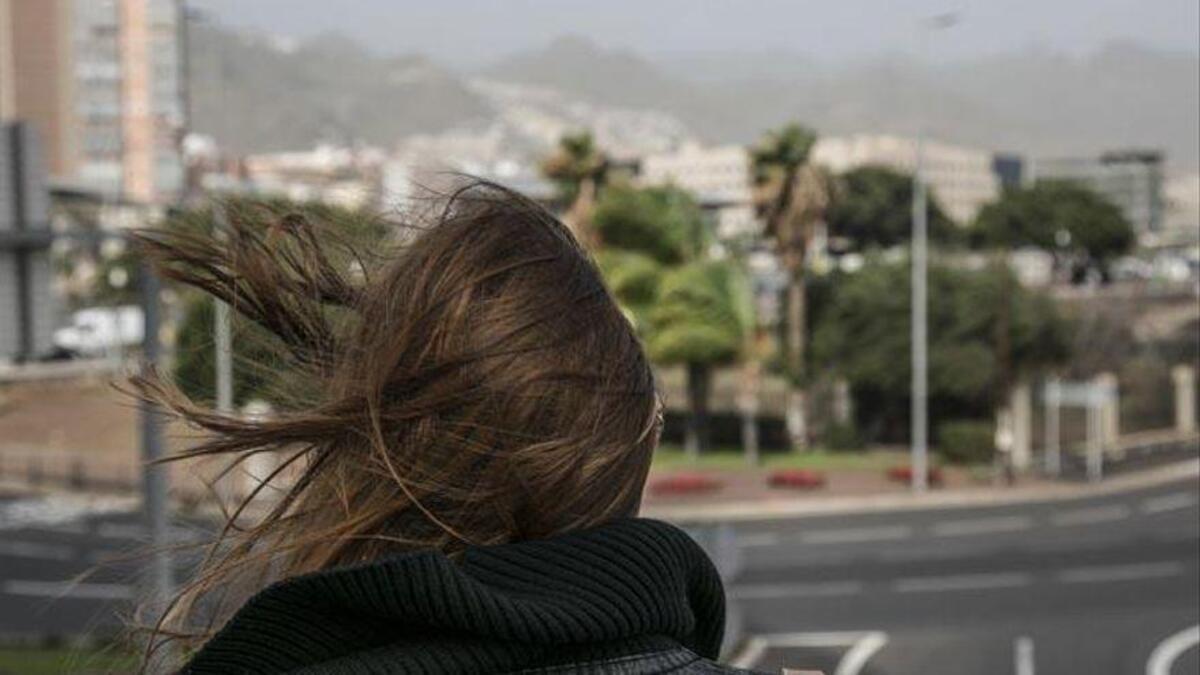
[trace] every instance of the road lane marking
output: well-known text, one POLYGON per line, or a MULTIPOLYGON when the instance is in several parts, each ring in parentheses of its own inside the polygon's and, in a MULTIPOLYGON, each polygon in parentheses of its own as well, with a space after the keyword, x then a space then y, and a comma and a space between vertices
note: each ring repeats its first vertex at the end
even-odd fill
POLYGON ((761 584, 735 586, 730 593, 732 597, 751 600, 792 598, 799 597, 829 597, 849 595, 860 593, 864 590, 864 584, 856 581, 836 581, 828 582, 761 584))
POLYGON ((1014 641, 1014 665, 1015 675, 1035 675, 1034 644, 1032 638, 1025 636, 1021 636, 1014 641))
POLYGON ((839 663, 834 675, 858 675, 866 665, 869 660, 873 656, 887 644, 888 640, 887 634, 879 631, 875 631, 867 634, 860 639, 848 650, 839 663))
POLYGON ((20 541, 0 541, 0 556, 6 556, 50 560, 66 561, 74 558, 74 551, 72 547, 63 545, 57 545, 20 541))
POLYGON ((870 542, 896 540, 911 537, 914 529, 910 526, 896 525, 890 526, 869 527, 813 531, 802 533, 801 538, 802 543, 815 545, 826 544, 837 544, 870 542))
POLYGON ((880 551, 876 556, 879 560, 890 563, 905 563, 931 561, 953 560, 968 557, 972 554, 972 550, 966 550, 961 547, 954 548, 942 547, 935 549, 922 549, 912 550, 896 549, 880 551))
POLYGON ((1092 524, 1114 521, 1124 519, 1130 516, 1132 512, 1128 506, 1121 504, 1115 504, 1055 513, 1051 516, 1051 523, 1056 526, 1068 526, 1092 524))
POLYGON ((1142 512, 1148 514, 1154 514, 1187 508, 1197 504, 1197 497, 1190 493, 1184 492, 1177 492, 1170 494, 1152 498, 1145 499, 1141 505, 1142 512))
POLYGON ((998 516, 994 517, 940 522, 935 524, 932 529, 935 536, 949 537, 1019 531, 1029 529, 1033 523, 1031 518, 1027 516, 998 516))
POLYGON ((102 600, 125 600, 133 597, 132 589, 129 585, 93 583, 53 582, 18 580, 11 580, 3 582, 3 594, 53 598, 64 598, 102 600))
POLYGON ((1170 671, 1173 664, 1183 653, 1200 643, 1200 624, 1169 636, 1156 646, 1148 660, 1146 670, 1146 675, 1171 675, 1170 671))
POLYGON ((807 632, 761 635, 750 638, 746 649, 731 661, 731 665, 737 668, 748 669, 755 667, 770 647, 787 648, 847 648, 832 675, 859 675, 870 659, 888 643, 888 635, 881 631, 832 631, 830 632, 807 632))
POLYGON ((901 593, 934 592, 976 590, 1020 587, 1030 584, 1032 580, 1030 575, 1022 573, 990 573, 932 577, 915 577, 900 579, 891 584, 894 590, 901 593))
POLYGON ((751 533, 737 537, 737 544, 742 547, 761 547, 778 545, 781 541, 781 537, 777 534, 773 533, 751 533))
POLYGON ((1183 563, 1172 561, 1110 566, 1083 567, 1064 570, 1058 573, 1057 577, 1060 582, 1067 583, 1085 583, 1127 581, 1166 577, 1180 575, 1184 570, 1183 563))
POLYGON ((735 668, 744 669, 749 669, 755 666, 765 655, 769 647, 769 643, 763 636, 753 636, 746 641, 745 647, 731 658, 730 665, 735 668))

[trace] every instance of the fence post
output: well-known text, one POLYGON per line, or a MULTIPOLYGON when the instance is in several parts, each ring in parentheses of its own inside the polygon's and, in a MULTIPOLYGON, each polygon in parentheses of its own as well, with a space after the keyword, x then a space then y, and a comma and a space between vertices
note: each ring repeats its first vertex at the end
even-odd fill
POLYGON ((1109 450, 1115 448, 1119 440, 1120 432, 1120 398, 1117 378, 1115 374, 1109 373, 1102 373, 1096 377, 1095 382, 1098 387, 1104 388, 1105 392, 1104 399, 1099 411, 1098 429, 1100 436, 1102 449, 1109 450))
POLYGON ((1010 396, 1010 403, 1012 430, 1012 458, 1014 470, 1025 471, 1030 468, 1032 457, 1032 402, 1031 389, 1028 381, 1019 380, 1012 389, 1010 396))
POLYGON ((1061 461, 1060 404, 1059 381, 1056 377, 1051 379, 1046 383, 1044 391, 1045 417, 1044 421, 1045 445, 1044 449, 1046 470, 1049 475, 1057 477, 1061 474, 1061 461))
POLYGON ((1191 365, 1177 365, 1172 370, 1172 378, 1174 383, 1175 425, 1176 431, 1182 434, 1191 434, 1197 432, 1196 403, 1196 371, 1191 365))

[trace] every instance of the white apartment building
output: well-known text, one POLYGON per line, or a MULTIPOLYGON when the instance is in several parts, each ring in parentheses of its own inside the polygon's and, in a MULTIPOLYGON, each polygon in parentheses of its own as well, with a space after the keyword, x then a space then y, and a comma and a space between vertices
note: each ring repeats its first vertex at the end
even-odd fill
MULTIPOLYGON (((961 226, 969 224, 983 206, 997 198, 1001 189, 1001 179, 995 171, 995 154, 984 150, 927 140, 923 148, 923 169, 927 184, 946 214, 961 226)), ((915 170, 916 144, 913 138, 879 134, 855 134, 847 136, 821 137, 813 148, 811 160, 839 173, 867 165, 882 165, 908 174, 915 170)))
POLYGON ((643 155, 638 171, 638 182, 645 186, 671 184, 691 192, 704 209, 714 214, 718 238, 728 239, 757 234, 761 228, 755 216, 752 198, 752 171, 749 153, 745 147, 737 145, 707 147, 693 142, 687 142, 670 151, 643 155))

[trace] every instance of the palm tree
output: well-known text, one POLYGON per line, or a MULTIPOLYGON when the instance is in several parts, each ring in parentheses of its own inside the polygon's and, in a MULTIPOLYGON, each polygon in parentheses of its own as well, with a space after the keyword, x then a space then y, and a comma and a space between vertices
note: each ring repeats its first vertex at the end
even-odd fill
POLYGON ((598 243, 591 227, 591 220, 598 192, 604 183, 609 165, 607 157, 597 146, 591 133, 587 131, 563 135, 555 151, 543 161, 541 168, 543 174, 557 185, 561 201, 568 206, 562 220, 583 244, 591 248, 598 243))
POLYGON ((709 446, 708 409, 713 367, 740 359, 747 343, 746 326, 754 325, 751 296, 738 260, 714 260, 708 255, 713 238, 710 225, 690 195, 674 187, 637 188, 621 185, 606 190, 594 212, 593 230, 605 243, 596 257, 610 288, 645 341, 651 358, 657 363, 684 365, 687 375, 688 421, 685 432, 685 449, 694 458, 709 446))
POLYGON ((807 163, 817 134, 796 123, 766 134, 751 153, 756 186, 756 200, 765 220, 767 234, 773 239, 782 264, 788 275, 785 352, 789 389, 787 408, 787 424, 793 447, 800 450, 807 447, 808 436, 805 393, 806 277, 809 248, 815 229, 823 220, 830 201, 831 181, 825 172, 807 163))
POLYGON ((708 405, 714 367, 733 362, 741 355, 745 341, 740 314, 748 296, 744 275, 733 260, 698 260, 667 270, 660 284, 657 302, 650 314, 650 330, 646 342, 649 355, 656 363, 684 365, 686 369, 689 416, 685 432, 685 452, 694 460, 710 446, 708 405))

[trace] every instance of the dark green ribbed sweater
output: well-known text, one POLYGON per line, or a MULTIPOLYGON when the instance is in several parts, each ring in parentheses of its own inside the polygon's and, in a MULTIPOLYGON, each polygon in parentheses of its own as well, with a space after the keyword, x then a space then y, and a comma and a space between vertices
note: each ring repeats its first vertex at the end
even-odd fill
POLYGON ((605 659, 683 647, 707 658, 717 657, 725 621, 722 584, 710 561, 686 533, 657 520, 629 519, 550 539, 470 549, 457 564, 437 551, 406 554, 367 565, 334 570, 282 581, 255 595, 183 670, 192 675, 215 673, 498 673, 531 667, 605 659))

